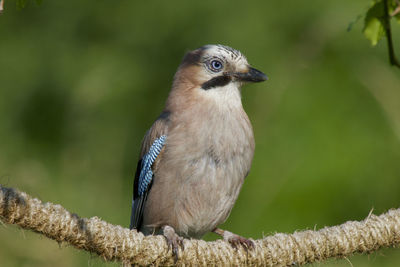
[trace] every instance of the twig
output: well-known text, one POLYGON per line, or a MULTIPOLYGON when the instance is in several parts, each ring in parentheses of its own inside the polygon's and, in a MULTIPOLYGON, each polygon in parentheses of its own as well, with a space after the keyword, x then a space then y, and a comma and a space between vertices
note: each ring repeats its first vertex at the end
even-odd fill
POLYGON ((390 21, 391 17, 389 13, 388 2, 388 0, 383 0, 384 8, 384 15, 383 19, 384 21, 384 27, 385 29, 388 46, 389 56, 390 64, 399 68, 400 68, 400 64, 395 55, 393 44, 390 21))
POLYGON ((396 8, 390 15, 392 17, 396 16, 399 12, 400 14, 400 6, 399 4, 396 8))
POLYGON ((400 1, 398 0, 394 1, 397 3, 397 6, 394 11, 390 14, 392 18, 393 17, 396 16, 399 12, 400 14, 400 1))
POLYGON ((3 9, 4 4, 4 0, 0 0, 0 14, 3 12, 4 8, 3 9))

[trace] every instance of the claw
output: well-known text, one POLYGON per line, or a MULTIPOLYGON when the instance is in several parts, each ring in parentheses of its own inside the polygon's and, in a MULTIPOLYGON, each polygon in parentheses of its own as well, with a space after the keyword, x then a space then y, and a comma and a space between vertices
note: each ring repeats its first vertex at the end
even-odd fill
POLYGON ((227 240, 231 245, 233 248, 238 249, 239 246, 243 247, 245 250, 246 251, 253 249, 254 249, 255 246, 253 241, 237 235, 235 235, 233 236, 227 240))
POLYGON ((243 237, 222 229, 217 228, 213 231, 217 234, 221 236, 222 236, 225 241, 229 242, 234 249, 238 249, 241 245, 246 252, 250 249, 251 250, 255 248, 255 245, 253 241, 249 239, 247 239, 243 237))
POLYGON ((174 263, 176 264, 178 260, 179 256, 179 248, 181 248, 183 252, 184 248, 184 246, 183 242, 184 238, 181 237, 176 234, 174 229, 170 226, 169 227, 168 225, 163 227, 163 234, 166 239, 168 247, 168 252, 171 248, 172 253, 174 257, 174 263))

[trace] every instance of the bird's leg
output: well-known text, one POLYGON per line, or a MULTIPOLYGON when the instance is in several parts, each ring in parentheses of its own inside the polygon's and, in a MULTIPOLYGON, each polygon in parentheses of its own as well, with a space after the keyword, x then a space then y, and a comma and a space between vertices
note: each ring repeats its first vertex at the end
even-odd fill
POLYGON ((213 230, 213 232, 221 236, 226 241, 230 243, 233 248, 237 249, 239 247, 237 246, 242 246, 245 250, 249 249, 253 249, 255 246, 253 241, 225 230, 219 229, 221 228, 217 228, 213 230))
POLYGON ((168 249, 172 249, 172 253, 173 253, 175 259, 175 263, 177 262, 179 253, 179 246, 183 251, 184 249, 183 240, 185 239, 183 238, 176 234, 176 233, 173 227, 166 225, 162 227, 164 237, 166 238, 168 246, 168 249))

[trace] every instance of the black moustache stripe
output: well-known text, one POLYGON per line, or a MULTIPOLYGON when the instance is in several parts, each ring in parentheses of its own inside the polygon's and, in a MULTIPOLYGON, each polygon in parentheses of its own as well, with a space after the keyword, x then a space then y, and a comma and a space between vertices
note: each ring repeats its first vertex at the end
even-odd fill
POLYGON ((211 89, 217 87, 221 87, 226 85, 231 81, 231 77, 230 76, 222 75, 223 76, 218 76, 213 78, 202 84, 201 88, 205 90, 211 89))

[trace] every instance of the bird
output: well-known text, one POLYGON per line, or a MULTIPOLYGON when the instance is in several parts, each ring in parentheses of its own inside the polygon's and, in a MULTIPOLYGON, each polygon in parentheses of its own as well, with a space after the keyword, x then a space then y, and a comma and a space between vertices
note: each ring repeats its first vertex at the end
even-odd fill
POLYGON ((262 72, 250 66, 246 58, 240 51, 224 45, 206 45, 186 53, 174 77, 170 91, 163 110, 143 138, 134 181, 130 229, 135 229, 145 235, 162 234, 175 255, 178 255, 179 248, 183 248, 183 238, 199 239, 206 233, 213 232, 219 235, 234 247, 254 248, 254 241, 217 227, 227 219, 237 199, 245 178, 249 173, 254 153, 255 144, 252 126, 246 113, 243 108, 241 98, 241 86, 247 83, 267 81, 267 76, 262 72))

